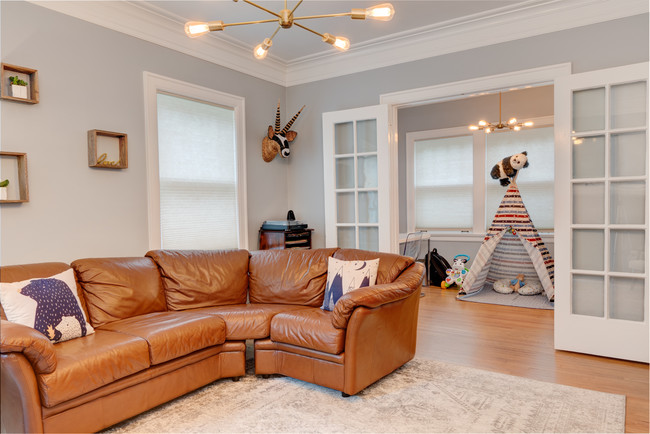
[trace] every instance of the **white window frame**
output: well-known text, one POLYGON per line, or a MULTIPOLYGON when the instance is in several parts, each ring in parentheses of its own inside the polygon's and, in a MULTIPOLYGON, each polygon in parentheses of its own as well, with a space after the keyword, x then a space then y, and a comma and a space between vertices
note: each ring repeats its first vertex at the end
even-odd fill
POLYGON ((238 248, 248 249, 246 174, 245 145, 245 98, 225 93, 201 86, 144 71, 143 75, 144 91, 146 158, 148 209, 148 239, 149 249, 161 249, 160 190, 158 142, 157 107, 157 94, 161 92, 218 105, 233 110, 235 122, 237 202, 238 228, 238 248))
MULTIPOLYGON (((460 235, 473 238, 478 236, 481 240, 486 231, 486 197, 487 193, 486 178, 486 150, 487 136, 484 131, 470 131, 466 126, 441 129, 412 132, 406 133, 406 165, 407 213, 407 228, 408 232, 416 231, 415 222, 415 193, 414 178, 415 174, 414 145, 416 141, 422 140, 464 136, 473 136, 473 227, 469 232, 465 231, 436 229, 436 232, 456 236, 460 235)), ((529 121, 534 121, 534 128, 539 128, 553 126, 554 116, 539 117, 521 120, 522 122, 529 121)), ((444 170, 444 163, 441 162, 440 170, 444 170)))

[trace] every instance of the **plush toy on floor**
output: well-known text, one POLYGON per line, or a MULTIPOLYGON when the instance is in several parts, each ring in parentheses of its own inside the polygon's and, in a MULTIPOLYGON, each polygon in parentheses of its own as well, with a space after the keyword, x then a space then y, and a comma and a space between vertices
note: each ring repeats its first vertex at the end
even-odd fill
POLYGON ((469 261, 470 257, 466 255, 461 254, 454 257, 452 267, 446 270, 447 276, 445 280, 441 282, 440 286, 444 289, 448 288, 455 284, 460 288, 464 279, 464 278, 469 270, 466 267, 467 262, 469 261))
POLYGON ((521 287, 525 285, 525 278, 524 274, 518 274, 515 278, 510 281, 510 287, 514 292, 518 292, 521 287))
POLYGON ((502 186, 507 186, 513 181, 515 183, 518 171, 529 166, 526 150, 524 152, 504 158, 495 165, 493 167, 490 174, 493 179, 499 179, 502 186))
POLYGON ((524 274, 519 274, 513 279, 502 279, 496 280, 493 284, 494 291, 503 294, 507 294, 516 293, 520 295, 536 295, 542 293, 542 288, 540 283, 535 281, 526 281, 524 274))

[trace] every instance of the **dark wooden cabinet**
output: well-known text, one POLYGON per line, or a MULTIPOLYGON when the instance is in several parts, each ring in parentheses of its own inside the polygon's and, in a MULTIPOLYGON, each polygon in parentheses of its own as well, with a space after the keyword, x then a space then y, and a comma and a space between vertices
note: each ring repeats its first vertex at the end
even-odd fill
POLYGON ((268 230, 260 229, 259 234, 259 250, 280 249, 311 249, 311 234, 314 229, 281 230, 268 230))

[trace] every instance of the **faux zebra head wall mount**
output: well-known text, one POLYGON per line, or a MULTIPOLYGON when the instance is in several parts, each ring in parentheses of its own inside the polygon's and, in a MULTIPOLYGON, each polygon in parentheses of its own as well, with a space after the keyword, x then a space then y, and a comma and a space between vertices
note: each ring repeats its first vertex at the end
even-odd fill
POLYGON ((262 147, 262 154, 264 162, 269 162, 273 160, 278 153, 283 158, 287 158, 290 154, 290 150, 289 143, 293 141, 298 133, 290 129, 294 122, 298 117, 305 106, 300 109, 285 126, 284 128, 280 129, 281 122, 280 119, 280 102, 278 102, 276 113, 275 128, 273 126, 269 126, 267 136, 263 138, 262 147))

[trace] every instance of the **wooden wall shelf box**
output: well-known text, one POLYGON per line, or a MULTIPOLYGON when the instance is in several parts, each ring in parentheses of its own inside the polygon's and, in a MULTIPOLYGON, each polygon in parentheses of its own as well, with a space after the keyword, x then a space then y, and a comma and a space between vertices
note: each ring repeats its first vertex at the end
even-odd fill
POLYGON ((30 104, 35 104, 39 102, 39 95, 38 72, 36 69, 27 68, 19 66, 2 63, 1 65, 0 78, 0 96, 2 99, 30 104), (11 85, 9 79, 12 76, 17 76, 28 83, 27 88, 28 96, 27 98, 23 98, 12 96, 11 91, 11 85))
POLYGON ((123 133, 98 130, 88 130, 88 167, 116 169, 124 169, 128 168, 128 153, 127 134, 123 133), (98 137, 106 137, 115 139, 115 144, 118 148, 119 159, 116 161, 111 161, 105 152, 98 151, 98 137))
POLYGON ((21 203, 29 201, 28 178, 27 163, 27 158, 25 153, 9 152, 0 151, 0 160, 7 160, 14 159, 17 167, 17 179, 8 178, 10 182, 11 187, 13 183, 17 183, 18 187, 18 192, 19 198, 11 198, 4 200, 0 200, 0 203, 4 204, 9 203, 21 203))
POLYGON ((259 246, 260 250, 280 249, 311 249, 311 234, 313 229, 279 230, 268 230, 260 229, 259 234, 259 246))

